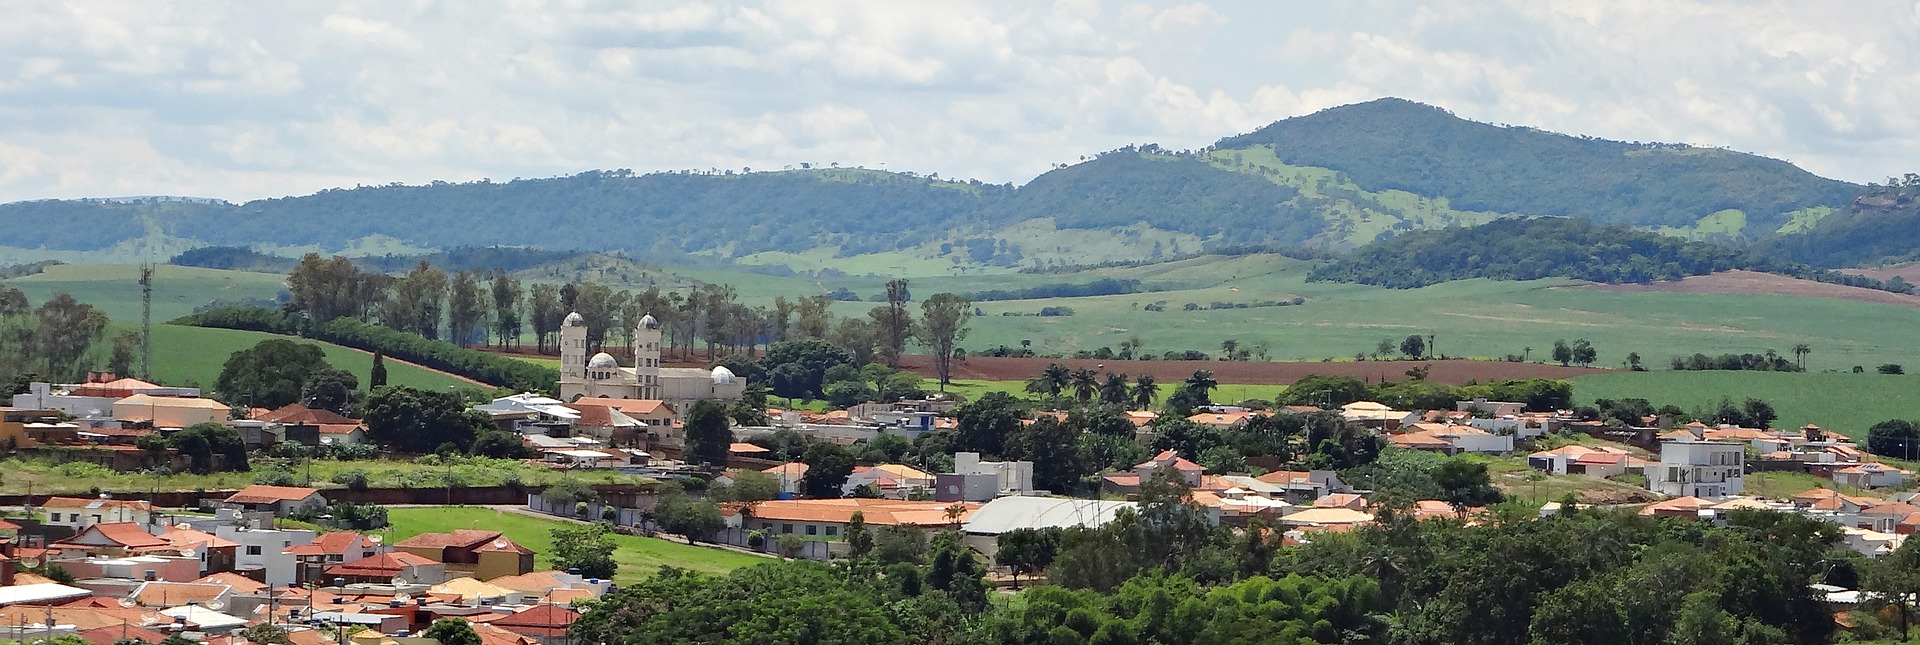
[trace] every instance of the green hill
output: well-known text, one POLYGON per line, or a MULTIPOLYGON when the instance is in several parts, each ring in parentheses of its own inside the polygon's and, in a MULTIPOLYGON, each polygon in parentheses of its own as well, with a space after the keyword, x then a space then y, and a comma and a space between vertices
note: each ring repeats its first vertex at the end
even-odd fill
MULTIPOLYGON (((1154 145, 1128 146, 1054 169, 1018 187, 857 168, 666 172, 594 171, 554 178, 359 187, 243 203, 172 199, 34 201, 0 205, 0 217, 20 221, 88 221, 85 233, 57 227, 27 227, 0 246, 0 259, 69 259, 60 253, 123 254, 198 246, 250 247, 279 256, 319 249, 406 258, 439 251, 514 246, 516 256, 494 248, 482 260, 536 264, 568 260, 536 257, 542 252, 579 251, 619 254, 677 266, 736 260, 761 267, 884 273, 892 266, 954 274, 1181 256, 1253 245, 1294 245, 1346 249, 1410 231, 1478 224, 1511 216, 1572 216, 1686 237, 1749 240, 1770 234, 1837 229, 1862 187, 1813 175, 1782 161, 1713 148, 1611 141, 1467 121, 1438 108, 1396 99, 1382 99, 1284 120, 1199 151, 1168 151, 1154 145)), ((224 268, 274 268, 280 263, 230 250, 205 253, 195 264, 224 268)))
POLYGON ((1270 145, 1285 164, 1326 168, 1344 173, 1354 183, 1372 190, 1401 190, 1423 196, 1448 198, 1457 209, 1481 211, 1582 217, 1601 222, 1643 227, 1691 227, 1702 219, 1727 210, 1741 210, 1753 231, 1768 233, 1789 222, 1795 210, 1845 204, 1859 192, 1859 186, 1814 175, 1783 161, 1719 149, 1669 144, 1640 144, 1558 134, 1525 127, 1499 126, 1460 119, 1440 108, 1398 99, 1382 99, 1277 122, 1248 134, 1223 139, 1214 147, 1225 150, 1270 145))
POLYGON ((1801 231, 1774 235, 1756 245, 1758 250, 1796 261, 1823 267, 1842 267, 1898 263, 1920 259, 1920 176, 1910 174, 1885 186, 1874 186, 1865 194, 1801 231))

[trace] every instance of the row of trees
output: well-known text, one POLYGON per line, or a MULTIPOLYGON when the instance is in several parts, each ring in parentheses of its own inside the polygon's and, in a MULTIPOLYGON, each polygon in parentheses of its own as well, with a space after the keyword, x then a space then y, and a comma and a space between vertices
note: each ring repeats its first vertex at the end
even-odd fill
MULTIPOLYGON (((94 365, 94 348, 104 337, 109 320, 103 312, 62 292, 35 308, 21 290, 0 284, 0 378, 15 380, 28 375, 65 382, 77 380, 94 365)), ((108 361, 110 368, 122 374, 130 374, 139 342, 138 334, 127 331, 114 339, 112 353, 108 361)))

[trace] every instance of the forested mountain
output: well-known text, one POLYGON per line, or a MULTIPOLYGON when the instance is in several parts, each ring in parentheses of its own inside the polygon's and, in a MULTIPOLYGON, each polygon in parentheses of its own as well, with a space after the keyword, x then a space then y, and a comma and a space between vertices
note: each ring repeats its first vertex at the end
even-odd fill
POLYGON ((1903 262, 1920 259, 1920 175, 1908 174, 1885 185, 1871 186, 1868 192, 1801 233, 1773 236, 1756 244, 1758 251, 1821 267, 1844 267, 1903 262))
POLYGON ((1526 127, 1504 127, 1460 119, 1440 108, 1389 97, 1280 121, 1253 132, 1221 140, 1215 147, 1225 149, 1272 146, 1277 156, 1287 164, 1322 167, 1346 173, 1356 183, 1371 190, 1401 189, 1419 195, 1449 198, 1456 209, 1539 215, 1575 216, 1625 225, 1686 227, 1717 211, 1736 209, 1745 213, 1749 230, 1765 234, 1788 222, 1790 212, 1808 207, 1844 205, 1858 193, 1859 186, 1816 176, 1783 161, 1718 149, 1666 144, 1638 144, 1551 133, 1526 127))
POLYGON ((1556 215, 1686 234, 1758 239, 1793 221, 1796 232, 1834 208, 1824 241, 1793 249, 1797 257, 1841 258, 1851 239, 1842 222, 1879 227, 1866 211, 1844 212, 1861 187, 1812 175, 1784 162, 1716 149, 1608 141, 1465 121, 1437 108, 1397 99, 1383 99, 1285 120, 1194 153, 1132 145, 1052 170, 1019 187, 863 169, 807 167, 776 171, 589 172, 547 179, 371 186, 238 204, 166 199, 35 201, 0 205, 6 221, 86 221, 87 227, 18 227, 6 248, 93 252, 133 240, 162 239, 185 245, 347 248, 376 239, 422 250, 514 246, 551 250, 621 252, 637 257, 698 253, 726 259, 766 252, 828 251, 837 257, 886 252, 1004 265, 1080 264, 1146 258, 1165 243, 1170 253, 1272 244, 1344 249, 1410 231, 1482 223, 1504 215, 1556 215))
POLYGON ((1412 232, 1366 246, 1311 271, 1309 280, 1351 282, 1396 288, 1417 288, 1448 281, 1477 278, 1521 280, 1561 277, 1608 283, 1639 283, 1668 280, 1734 269, 1743 269, 1871 288, 1910 292, 1910 287, 1885 285, 1875 280, 1815 268, 1724 245, 1686 240, 1615 225, 1601 225, 1579 218, 1544 217, 1504 219, 1474 227, 1412 232))

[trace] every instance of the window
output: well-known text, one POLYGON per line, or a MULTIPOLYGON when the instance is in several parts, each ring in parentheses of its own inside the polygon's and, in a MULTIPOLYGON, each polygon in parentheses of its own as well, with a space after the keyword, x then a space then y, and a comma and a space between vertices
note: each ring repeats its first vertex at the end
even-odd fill
POLYGON ((258 545, 248 545, 246 548, 246 555, 253 556, 258 556, 262 555, 262 547, 258 545))
POLYGON ((818 527, 815 525, 806 525, 806 535, 818 535, 818 527))
POLYGON ((793 525, 789 523, 783 523, 781 531, 784 534, 789 534, 793 533, 793 525))
POLYGON ((825 534, 828 536, 837 536, 839 527, 835 526, 827 526, 825 529, 825 534))

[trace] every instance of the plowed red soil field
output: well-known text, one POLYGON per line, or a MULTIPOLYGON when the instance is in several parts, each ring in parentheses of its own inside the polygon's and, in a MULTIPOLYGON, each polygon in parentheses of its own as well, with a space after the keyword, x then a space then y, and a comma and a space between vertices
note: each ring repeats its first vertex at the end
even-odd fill
MULTIPOLYGON (((1866 288, 1826 283, 1752 271, 1735 270, 1700 276, 1692 276, 1676 281, 1658 282, 1643 284, 1592 284, 1569 288, 1609 291, 1735 294, 1760 294, 1827 298, 1920 307, 1920 297, 1866 288)), ((1884 273, 1884 277, 1891 278, 1896 273, 1884 273)))

